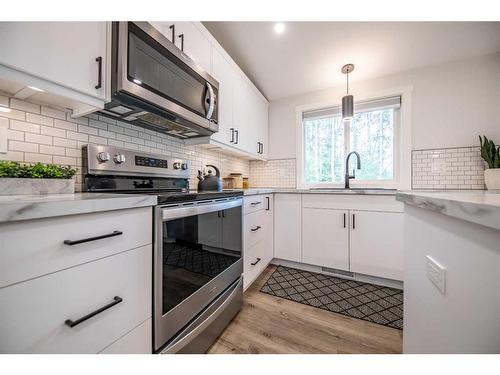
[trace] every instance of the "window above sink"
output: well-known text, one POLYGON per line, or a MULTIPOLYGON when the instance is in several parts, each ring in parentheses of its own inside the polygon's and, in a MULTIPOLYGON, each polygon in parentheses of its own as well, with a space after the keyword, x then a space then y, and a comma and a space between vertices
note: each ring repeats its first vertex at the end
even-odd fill
POLYGON ((345 160, 348 153, 354 151, 359 153, 361 161, 361 169, 356 169, 356 158, 351 158, 349 164, 349 173, 355 170, 355 179, 350 179, 350 187, 355 188, 375 188, 398 189, 405 188, 409 185, 410 167, 409 159, 410 149, 410 136, 409 121, 402 122, 404 111, 402 107, 410 104, 402 101, 402 94, 398 94, 363 100, 356 103, 354 117, 351 121, 342 121, 341 106, 303 107, 297 109, 298 129, 297 184, 298 188, 336 188, 343 187, 345 178, 345 160), (402 129, 403 125, 409 128, 402 129))

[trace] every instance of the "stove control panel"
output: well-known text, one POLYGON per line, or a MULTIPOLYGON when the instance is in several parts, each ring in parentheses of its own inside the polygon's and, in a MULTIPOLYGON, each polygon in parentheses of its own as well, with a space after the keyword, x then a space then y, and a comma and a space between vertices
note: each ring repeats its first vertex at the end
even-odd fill
POLYGON ((149 175, 154 176, 184 178, 186 179, 190 177, 190 162, 179 158, 168 158, 163 155, 141 153, 136 151, 118 148, 111 146, 87 145, 84 149, 84 157, 88 160, 86 173, 91 174, 98 174, 140 176, 149 175))

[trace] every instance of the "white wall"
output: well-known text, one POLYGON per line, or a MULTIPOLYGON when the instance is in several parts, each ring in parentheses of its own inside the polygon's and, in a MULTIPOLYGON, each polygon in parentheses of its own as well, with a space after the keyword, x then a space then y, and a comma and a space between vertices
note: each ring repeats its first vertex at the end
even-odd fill
MULTIPOLYGON (((363 82, 352 82, 351 89, 354 96, 369 92, 374 92, 409 86, 413 86, 412 121, 412 137, 413 149, 419 149, 469 146, 478 144, 478 134, 485 134, 500 143, 500 54, 487 56, 414 70, 363 82)), ((295 110, 298 106, 329 102, 333 105, 340 104, 345 88, 341 86, 277 100, 270 103, 270 134, 269 159, 296 158, 296 115, 295 110)))

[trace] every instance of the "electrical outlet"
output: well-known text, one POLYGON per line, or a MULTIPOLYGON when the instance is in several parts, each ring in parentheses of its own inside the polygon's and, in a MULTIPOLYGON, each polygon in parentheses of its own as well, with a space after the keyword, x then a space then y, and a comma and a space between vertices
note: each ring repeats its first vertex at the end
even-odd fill
POLYGON ((0 154, 4 154, 7 153, 7 142, 8 144, 7 138, 8 120, 4 118, 0 118, 0 154))
POLYGON ((431 257, 426 255, 427 260, 426 269, 426 273, 429 280, 440 290, 442 294, 445 294, 446 280, 446 269, 431 257))

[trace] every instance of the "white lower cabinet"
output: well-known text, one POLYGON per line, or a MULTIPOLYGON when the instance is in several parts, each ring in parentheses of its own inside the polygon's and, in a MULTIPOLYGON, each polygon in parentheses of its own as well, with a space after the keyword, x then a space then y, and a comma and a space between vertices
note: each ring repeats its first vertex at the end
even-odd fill
POLYGON ((255 209, 250 212, 244 211, 243 226, 243 240, 244 248, 243 252, 244 268, 244 289, 248 288, 252 283, 265 269, 273 257, 273 194, 268 195, 244 197, 244 207, 252 207, 250 203, 255 202, 262 202, 255 209))
POLYGON ((275 243, 274 258, 313 265, 395 280, 403 281, 403 206, 391 196, 359 196, 316 194, 280 194, 275 194, 275 218, 274 239, 275 243))
POLYGON ((403 220, 404 222, 403 213, 392 212, 351 211, 350 250, 350 271, 359 273, 397 280, 403 280, 403 220))
POLYGON ((144 322, 100 352, 100 354, 150 354, 152 351, 152 319, 150 318, 144 322))
POLYGON ((302 199, 301 194, 275 194, 275 200, 274 205, 275 211, 274 234, 274 257, 279 259, 302 262, 302 248, 301 244, 302 230, 302 220, 301 216, 302 204, 302 199))
POLYGON ((109 257, 0 289, 0 333, 0 353, 97 353, 146 320, 151 317, 151 273, 152 251, 151 244, 109 257), (112 303, 116 303, 79 324, 78 320, 112 303), (70 320, 75 324, 72 328, 70 320))
POLYGON ((348 211, 342 210, 308 208, 304 208, 302 212, 302 260, 304 263, 337 269, 342 270, 349 270, 349 240, 348 211))

